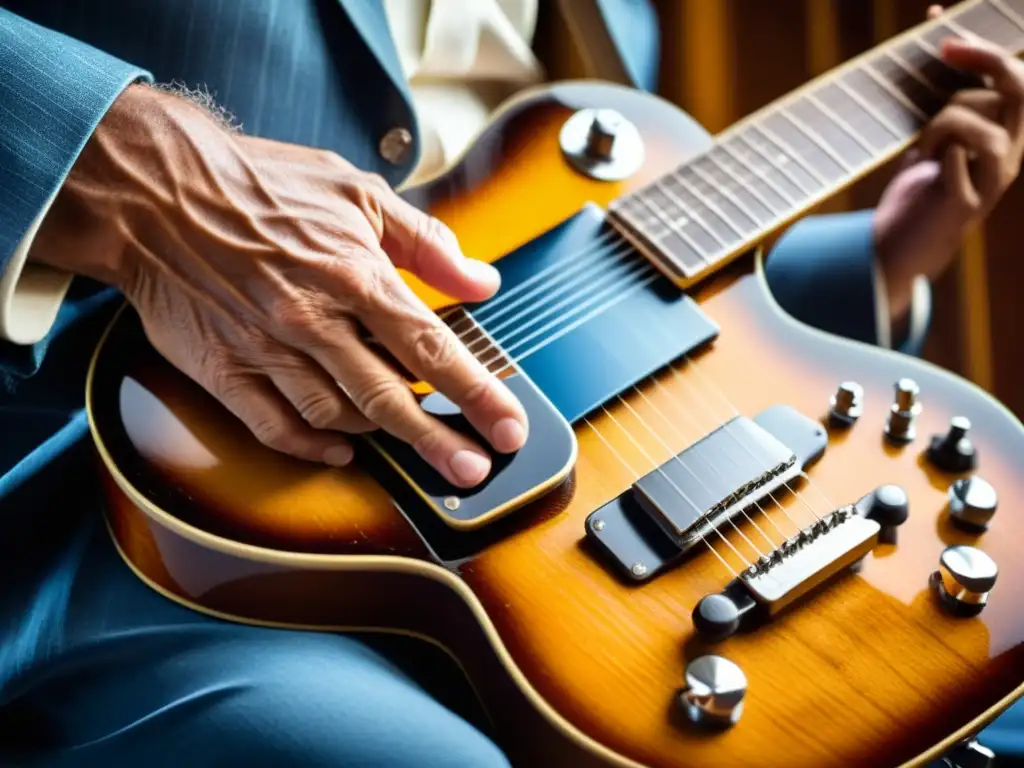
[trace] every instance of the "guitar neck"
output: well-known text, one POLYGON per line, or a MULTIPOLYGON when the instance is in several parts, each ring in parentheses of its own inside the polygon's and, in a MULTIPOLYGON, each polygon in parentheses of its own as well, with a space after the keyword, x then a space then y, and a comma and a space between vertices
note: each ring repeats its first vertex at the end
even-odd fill
POLYGON ((944 64, 938 48, 945 37, 975 35, 1019 54, 1024 48, 1024 0, 970 0, 846 63, 757 112, 722 133, 711 148, 645 186, 613 202, 609 208, 611 222, 681 288, 710 275, 778 229, 903 151, 958 90, 979 85, 977 78, 944 64))

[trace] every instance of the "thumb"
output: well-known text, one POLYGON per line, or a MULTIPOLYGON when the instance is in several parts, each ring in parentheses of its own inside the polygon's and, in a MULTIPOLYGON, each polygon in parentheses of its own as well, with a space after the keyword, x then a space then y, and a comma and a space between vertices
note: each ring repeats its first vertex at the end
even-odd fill
POLYGON ((396 266, 407 270, 439 290, 460 301, 475 302, 485 300, 494 294, 500 286, 500 275, 494 267, 487 263, 464 255, 453 232, 441 221, 420 211, 397 195, 390 195, 389 199, 380 201, 383 220, 382 248, 396 266))

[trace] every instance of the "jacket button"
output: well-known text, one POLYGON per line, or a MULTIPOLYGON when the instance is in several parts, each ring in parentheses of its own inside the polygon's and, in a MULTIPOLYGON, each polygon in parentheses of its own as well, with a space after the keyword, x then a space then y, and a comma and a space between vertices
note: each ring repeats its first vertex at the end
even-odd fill
POLYGON ((398 165, 404 162, 408 157, 412 148, 413 138, 411 132, 405 128, 398 127, 391 129, 384 134, 379 143, 379 150, 381 157, 393 165, 398 165))

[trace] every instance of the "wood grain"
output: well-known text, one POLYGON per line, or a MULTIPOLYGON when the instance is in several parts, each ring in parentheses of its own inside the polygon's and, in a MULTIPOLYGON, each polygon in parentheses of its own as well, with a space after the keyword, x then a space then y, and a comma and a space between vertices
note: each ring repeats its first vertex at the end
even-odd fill
MULTIPOLYGON (((98 442, 112 477, 110 519, 117 543, 142 576, 177 600, 233 617, 296 625, 399 626, 439 638, 461 658, 497 722, 503 745, 522 765, 636 764, 669 768, 700 766, 887 766, 913 760, 984 713, 1024 682, 1024 615, 1018 609, 1024 566, 1016 551, 1024 531, 1017 500, 1023 495, 1024 428, 978 389, 927 364, 813 332, 780 314, 747 258, 693 294, 722 330, 712 349, 679 363, 576 430, 580 449, 567 500, 554 513, 449 569, 438 568, 383 487, 359 468, 338 472, 285 459, 260 448, 222 409, 166 366, 137 367, 130 350, 102 349, 91 382, 104 382, 102 366, 117 366, 138 387, 135 408, 125 413, 127 434, 156 474, 135 476, 118 469, 129 457, 112 449, 116 427, 90 398, 98 442), (866 412, 852 430, 831 433, 829 448, 806 482, 766 503, 736 530, 724 530, 688 562, 641 587, 624 585, 583 545, 583 521, 590 512, 629 487, 634 479, 737 412, 749 415, 783 402, 814 418, 823 417, 837 382, 853 378, 866 388, 866 412), (674 706, 686 661, 710 649, 694 639, 689 614, 702 595, 720 590, 744 563, 821 514, 886 483, 902 484, 913 505, 897 545, 878 547, 859 575, 847 575, 765 628, 714 647, 741 665, 751 683, 744 718, 728 733, 703 734, 682 723, 674 706), (922 457, 926 440, 958 413, 970 417, 984 475, 1002 494, 1003 503, 991 532, 974 538, 951 528, 943 511, 950 477, 937 472, 922 457), (954 620, 941 612, 925 587, 944 546, 962 542, 983 547, 1003 569, 990 606, 977 620, 954 620), (917 442, 898 450, 881 439, 894 381, 909 375, 921 385, 924 405, 917 442), (169 479, 193 501, 184 524, 161 511, 156 477, 169 479)), ((667 104, 623 89, 581 84, 539 93, 506 112, 455 170, 408 196, 453 226, 468 254, 494 259, 591 202, 604 203, 704 146, 708 137, 667 104), (597 184, 574 173, 558 153, 557 132, 566 116, 578 106, 612 106, 638 123, 648 150, 643 172, 626 184, 597 184)), ((412 281, 433 306, 447 299, 412 281)))

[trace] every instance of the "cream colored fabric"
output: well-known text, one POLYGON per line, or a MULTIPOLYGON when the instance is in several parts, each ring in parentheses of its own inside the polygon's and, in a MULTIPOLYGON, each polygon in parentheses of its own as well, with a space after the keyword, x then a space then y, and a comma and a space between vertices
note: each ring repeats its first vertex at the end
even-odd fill
POLYGON ((531 48, 537 21, 538 0, 385 0, 385 7, 394 42, 410 88, 419 124, 422 154, 420 162, 410 178, 411 182, 436 174, 460 154, 483 128, 496 107, 513 93, 542 81, 545 75, 531 48))
POLYGON ((29 228, 0 277, 0 338, 22 345, 34 344, 44 338, 52 326, 72 280, 71 274, 43 265, 27 263, 28 253, 35 236, 55 198, 54 194, 29 228))

